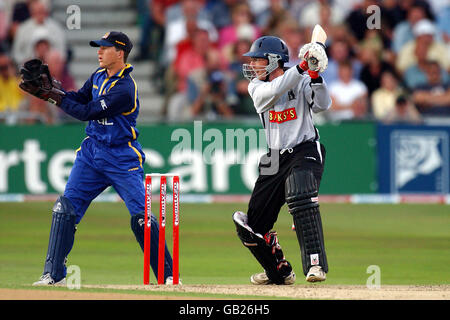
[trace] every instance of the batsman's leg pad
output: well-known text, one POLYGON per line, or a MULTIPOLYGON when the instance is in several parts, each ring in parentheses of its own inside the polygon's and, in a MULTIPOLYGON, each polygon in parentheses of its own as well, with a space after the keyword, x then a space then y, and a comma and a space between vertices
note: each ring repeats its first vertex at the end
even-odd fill
POLYGON ((52 221, 49 239, 49 243, 47 253, 43 274, 49 273, 55 282, 62 280, 66 275, 66 268, 65 264, 67 256, 73 247, 75 231, 76 231, 76 215, 73 207, 69 199, 61 195, 56 201, 53 207, 52 214, 52 221))
POLYGON ((239 237, 242 242, 251 252, 264 269, 268 277, 273 283, 278 284, 284 283, 284 278, 290 274, 292 270, 290 263, 286 260, 279 244, 276 232, 269 232, 264 236, 258 233, 256 233, 247 225, 247 215, 242 212, 238 211, 233 214, 233 220, 235 224, 238 237, 239 237))
MULTIPOLYGON (((151 220, 150 245, 150 264, 156 278, 158 277, 158 254, 159 232, 159 224, 156 217, 152 213, 150 216, 151 220)), ((143 213, 137 213, 139 214, 132 215, 130 223, 131 224, 131 228, 143 252, 144 250, 144 233, 145 217, 143 213)), ((165 247, 165 257, 164 272, 165 278, 172 276, 173 272, 173 261, 169 250, 166 242, 165 247)))
POLYGON ((304 170, 295 170, 295 168, 287 178, 285 188, 286 200, 289 210, 293 217, 296 233, 300 246, 304 274, 306 275, 312 265, 320 265, 325 272, 328 272, 328 266, 324 243, 323 231, 318 200, 318 190, 317 183, 312 171, 304 170))

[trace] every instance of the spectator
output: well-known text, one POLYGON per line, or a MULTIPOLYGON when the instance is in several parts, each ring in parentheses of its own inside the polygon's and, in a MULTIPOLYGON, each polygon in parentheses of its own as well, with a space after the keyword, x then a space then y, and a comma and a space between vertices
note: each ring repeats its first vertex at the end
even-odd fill
POLYGON ((232 50, 233 45, 241 38, 245 38, 251 41, 255 40, 261 36, 261 31, 252 21, 253 18, 249 6, 245 3, 239 3, 232 8, 232 24, 221 29, 219 33, 219 47, 222 51, 224 55, 229 61, 231 60, 232 50))
POLYGON ((8 124, 15 124, 18 120, 17 113, 22 106, 25 102, 24 96, 18 85, 20 81, 19 77, 17 75, 16 69, 11 60, 9 56, 3 53, 0 53, 0 114, 2 114, 8 124))
POLYGON ((361 119, 367 115, 367 110, 368 98, 367 89, 364 84, 360 80, 354 79, 352 75, 353 71, 352 66, 349 62, 344 62, 339 65, 339 80, 330 83, 329 90, 333 102, 332 109, 326 112, 331 120, 336 121, 354 119, 361 119))
POLYGON ((298 57, 299 51, 302 46, 309 41, 305 38, 304 33, 300 28, 297 23, 294 19, 288 19, 283 21, 278 25, 276 35, 283 38, 286 43, 288 47, 289 53, 289 62, 285 63, 285 67, 289 67, 294 66, 300 63, 300 59, 298 57))
POLYGON ((277 25, 282 22, 287 20, 294 19, 287 8, 285 1, 281 0, 270 0, 270 6, 260 14, 258 21, 256 21, 256 25, 261 29, 263 34, 273 34, 276 29, 277 25))
POLYGON ((332 25, 336 25, 340 24, 344 22, 345 15, 341 8, 334 3, 330 4, 331 0, 320 0, 316 1, 313 1, 307 4, 300 13, 298 20, 300 27, 309 29, 313 28, 315 24, 321 24, 321 13, 324 7, 330 7, 330 20, 332 25))
POLYGON ((368 47, 361 47, 359 54, 359 60, 363 65, 359 78, 365 85, 367 88, 370 96, 374 91, 380 87, 381 81, 381 76, 384 71, 390 70, 394 70, 393 66, 388 63, 382 59, 382 50, 378 50, 367 46, 368 47))
POLYGON ((218 33, 213 23, 209 20, 209 16, 204 8, 204 0, 181 0, 178 4, 171 6, 166 12, 166 18, 164 46, 164 54, 161 62, 163 66, 167 67, 173 62, 177 54, 176 51, 176 46, 181 40, 185 39, 187 34, 186 23, 187 20, 196 20, 199 27, 208 31, 209 38, 211 42, 216 42, 218 39, 218 33))
POLYGON ((437 13, 437 26, 440 32, 442 32, 442 37, 445 43, 449 44, 450 42, 450 4, 447 3, 447 4, 442 10, 437 13))
POLYGON ((13 42, 12 41, 15 37, 18 27, 25 21, 30 18, 30 3, 36 0, 27 0, 25 1, 21 1, 15 2, 12 9, 11 18, 9 29, 9 38, 11 43, 13 42))
POLYGON ((220 0, 218 1, 213 1, 208 10, 210 14, 211 20, 214 24, 217 30, 221 30, 223 28, 232 24, 232 8, 240 1, 236 0, 220 0))
POLYGON ((381 87, 374 91, 371 97, 371 102, 372 112, 374 116, 377 120, 381 120, 385 118, 389 112, 395 109, 396 100, 402 93, 402 91, 398 84, 397 79, 391 71, 383 71, 381 78, 381 87))
POLYGON ((244 63, 248 63, 248 58, 243 56, 243 54, 249 51, 252 43, 250 40, 242 39, 235 44, 233 52, 233 62, 229 65, 230 82, 227 100, 231 106, 234 115, 239 116, 252 116, 256 115, 253 102, 248 92, 249 81, 244 76, 242 70, 242 66, 244 63))
POLYGON ((353 78, 358 79, 362 68, 361 62, 356 59, 353 59, 350 54, 350 49, 348 43, 341 41, 334 41, 329 48, 330 56, 329 54, 328 68, 322 74, 322 76, 328 84, 337 81, 339 77, 339 65, 344 62, 350 62, 353 70, 352 75, 353 78))
POLYGON ((204 68, 206 64, 205 57, 206 53, 210 50, 213 50, 213 46, 209 39, 208 31, 200 28, 195 31, 192 41, 192 47, 183 50, 174 62, 173 67, 174 80, 176 81, 176 91, 169 101, 168 104, 167 116, 169 120, 181 120, 190 119, 192 116, 189 109, 184 107, 188 105, 187 88, 187 80, 189 75, 196 69, 204 68))
POLYGON ((222 69, 220 51, 216 50, 208 50, 206 53, 206 63, 204 68, 194 70, 189 77, 189 99, 191 103, 190 110, 192 117, 205 117, 208 119, 215 119, 219 116, 227 118, 231 118, 233 114, 232 110, 228 104, 226 97, 227 95, 228 80, 225 73, 222 69))
POLYGON ((372 14, 371 11, 367 12, 367 8, 374 5, 378 5, 378 2, 375 0, 364 0, 362 3, 357 5, 350 13, 345 20, 355 38, 359 41, 363 39, 367 29, 367 23, 369 18, 372 14))
POLYGON ((407 100, 405 96, 398 96, 395 102, 395 107, 386 114, 381 120, 387 124, 396 123, 419 124, 423 122, 423 120, 421 116, 415 107, 411 102, 407 100))
POLYGON ((180 0, 140 0, 146 2, 146 4, 141 4, 143 12, 141 12, 143 21, 141 26, 140 45, 140 50, 138 56, 136 57, 136 61, 140 61, 148 59, 154 61, 158 61, 164 44, 166 20, 166 11, 172 6, 180 2, 180 0))
POLYGON ((63 58, 66 59, 67 53, 65 36, 64 31, 60 25, 54 20, 48 16, 48 9, 44 2, 40 0, 31 1, 30 9, 31 17, 19 26, 13 44, 13 58, 18 65, 22 65, 25 61, 31 57, 33 53, 33 49, 32 40, 36 32, 41 32, 37 30, 45 29, 51 36, 50 41, 52 47, 59 51, 63 58))
POLYGON ((426 18, 426 11, 424 7, 421 3, 413 5, 407 12, 407 20, 401 22, 397 24, 393 31, 393 37, 391 45, 392 45, 392 49, 395 53, 399 53, 403 46, 407 43, 414 40, 414 36, 413 29, 416 24, 421 20, 426 18))
POLYGON ((428 116, 434 115, 436 116, 441 115, 450 116, 450 89, 449 80, 445 81, 442 76, 440 67, 437 62, 433 61, 428 63, 426 71, 428 82, 426 85, 419 86, 413 93, 413 100, 421 114, 428 116))
POLYGON ((436 27, 428 20, 420 20, 414 27, 415 40, 408 42, 401 50, 397 58, 396 66, 399 72, 403 73, 410 67, 417 64, 417 57, 414 50, 418 50, 417 47, 423 47, 423 50, 427 49, 427 60, 436 60, 444 70, 449 70, 450 66, 450 60, 447 49, 442 43, 437 41, 433 38, 436 33, 436 27))

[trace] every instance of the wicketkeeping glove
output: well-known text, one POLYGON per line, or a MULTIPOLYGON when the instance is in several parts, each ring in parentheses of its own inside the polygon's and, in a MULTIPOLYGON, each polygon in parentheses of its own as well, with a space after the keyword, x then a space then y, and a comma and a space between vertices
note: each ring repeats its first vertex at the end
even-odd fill
POLYGON ((19 86, 21 89, 41 99, 57 105, 59 106, 65 93, 63 92, 59 81, 53 80, 49 71, 48 66, 44 64, 39 59, 33 59, 26 62, 20 71, 22 76, 22 80, 19 86))

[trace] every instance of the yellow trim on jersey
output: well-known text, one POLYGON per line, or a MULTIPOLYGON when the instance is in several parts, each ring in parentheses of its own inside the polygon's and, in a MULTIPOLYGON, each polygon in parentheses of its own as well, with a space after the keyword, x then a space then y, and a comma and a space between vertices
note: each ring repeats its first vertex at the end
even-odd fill
POLYGON ((137 106, 137 85, 133 77, 130 74, 130 78, 131 78, 133 82, 135 87, 134 100, 134 107, 130 110, 132 111, 122 113, 122 115, 128 115, 132 113, 136 110, 137 106))
POLYGON ((142 156, 138 150, 134 147, 131 145, 131 141, 128 142, 129 147, 133 149, 133 150, 138 156, 141 169, 142 167, 142 156))
POLYGON ((133 140, 136 140, 136 133, 134 127, 131 127, 132 134, 133 140))
POLYGON ((106 70, 106 68, 104 68, 99 70, 95 73, 99 73, 102 72, 106 70))
POLYGON ((104 86, 109 79, 109 77, 105 78, 105 79, 102 84, 99 91, 99 96, 103 95, 102 94, 102 93, 104 86))
POLYGON ((118 75, 118 77, 122 77, 124 71, 132 66, 130 65, 132 64, 126 64, 125 69, 124 67, 118 75))
POLYGON ((98 86, 97 85, 93 85, 94 90, 95 89, 98 89, 98 86))

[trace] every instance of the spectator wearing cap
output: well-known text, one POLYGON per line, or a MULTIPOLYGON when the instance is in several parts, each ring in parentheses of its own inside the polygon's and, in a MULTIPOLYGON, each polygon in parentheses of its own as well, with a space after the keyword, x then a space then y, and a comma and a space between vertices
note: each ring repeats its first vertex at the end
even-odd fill
POLYGON ((422 4, 414 4, 407 12, 407 19, 404 21, 397 24, 394 29, 392 39, 391 48, 395 53, 399 53, 403 46, 407 43, 414 40, 414 36, 413 29, 416 24, 421 20, 426 18, 426 11, 422 4))
POLYGON ((450 116, 450 84, 447 77, 443 78, 439 64, 434 61, 428 63, 426 71, 428 82, 427 84, 419 86, 413 93, 413 100, 422 115, 431 116, 437 116, 441 115, 450 116))
POLYGON ((36 32, 42 32, 38 30, 45 29, 51 36, 50 41, 52 47, 60 52, 64 59, 65 59, 67 55, 66 41, 63 28, 54 20, 48 16, 48 8, 46 4, 40 0, 36 0, 30 3, 30 11, 31 17, 22 24, 19 27, 15 36, 12 49, 13 58, 18 65, 22 65, 25 61, 31 57, 33 53, 33 38, 36 32))
POLYGON ((423 120, 420 114, 415 107, 403 94, 396 99, 394 108, 387 113, 381 120, 383 122, 387 124, 397 123, 412 124, 419 124, 423 122, 423 120))
POLYGON ((418 63, 415 51, 418 47, 422 47, 427 50, 426 56, 427 60, 433 60, 438 62, 443 69, 449 70, 450 66, 450 60, 447 49, 444 44, 438 41, 434 38, 436 34, 436 27, 430 20, 424 19, 416 23, 413 30, 415 36, 415 40, 409 42, 403 47, 398 55, 396 63, 396 67, 399 72, 403 73, 410 67, 418 63))

